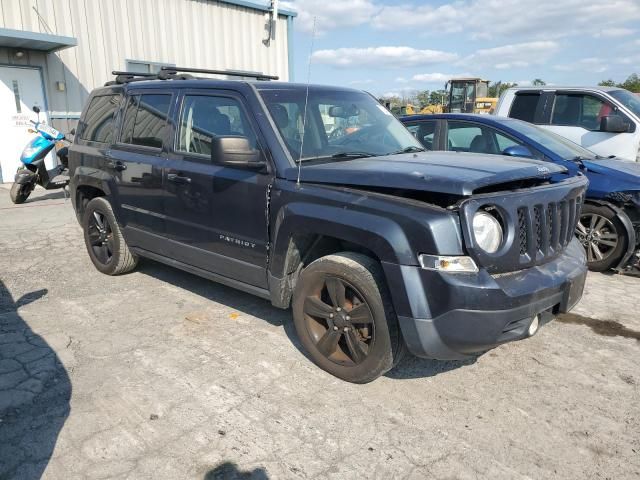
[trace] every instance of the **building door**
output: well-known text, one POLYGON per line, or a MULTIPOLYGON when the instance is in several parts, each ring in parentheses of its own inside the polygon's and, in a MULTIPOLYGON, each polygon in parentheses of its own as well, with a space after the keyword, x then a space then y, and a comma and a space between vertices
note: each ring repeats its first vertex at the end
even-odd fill
MULTIPOLYGON (((34 134, 28 131, 32 125, 29 120, 37 120, 37 115, 31 110, 34 105, 41 108, 40 119, 48 122, 45 99, 40 70, 35 68, 0 66, 0 137, 2 149, 0 156, 0 182, 12 182, 20 164, 20 156, 26 144, 33 138, 34 134)), ((51 153, 46 161, 47 168, 53 168, 54 157, 51 153)))

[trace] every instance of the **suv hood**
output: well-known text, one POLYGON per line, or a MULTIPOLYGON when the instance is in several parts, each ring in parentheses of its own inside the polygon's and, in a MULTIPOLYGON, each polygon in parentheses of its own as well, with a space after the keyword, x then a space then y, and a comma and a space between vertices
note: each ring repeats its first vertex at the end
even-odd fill
MULTIPOLYGON (((464 196, 470 195, 479 188, 515 181, 536 178, 545 179, 552 174, 566 172, 566 168, 552 163, 528 159, 496 155, 474 154, 451 152, 424 152, 336 161, 318 164, 302 164, 301 175, 301 182, 392 188, 441 193, 464 196)), ((285 171, 285 178, 295 181, 297 176, 297 168, 290 168, 285 171)))

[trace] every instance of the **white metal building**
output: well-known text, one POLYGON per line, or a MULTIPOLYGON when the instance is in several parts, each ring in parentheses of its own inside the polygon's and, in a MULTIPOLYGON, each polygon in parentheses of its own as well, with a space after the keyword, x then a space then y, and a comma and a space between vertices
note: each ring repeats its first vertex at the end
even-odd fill
POLYGON ((232 69, 264 72, 288 81, 292 76, 292 28, 295 12, 279 9, 275 18, 269 1, 222 0, 0 0, 0 137, 3 150, 0 160, 0 182, 12 181, 23 148, 32 136, 28 131, 29 119, 35 119, 31 106, 38 105, 53 126, 64 132, 74 127, 90 91, 112 79, 112 70, 155 71, 163 65, 216 69, 232 69))

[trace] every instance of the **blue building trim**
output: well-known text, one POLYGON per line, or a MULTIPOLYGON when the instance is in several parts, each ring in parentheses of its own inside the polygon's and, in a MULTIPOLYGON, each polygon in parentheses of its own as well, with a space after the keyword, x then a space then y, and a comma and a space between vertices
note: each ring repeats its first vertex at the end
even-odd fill
MULTIPOLYGON (((243 7, 261 11, 270 12, 270 6, 266 5, 258 4, 251 1, 245 0, 218 0, 222 3, 224 3, 243 7)), ((278 9, 278 14, 286 16, 290 18, 297 16, 297 12, 285 9, 278 9)))

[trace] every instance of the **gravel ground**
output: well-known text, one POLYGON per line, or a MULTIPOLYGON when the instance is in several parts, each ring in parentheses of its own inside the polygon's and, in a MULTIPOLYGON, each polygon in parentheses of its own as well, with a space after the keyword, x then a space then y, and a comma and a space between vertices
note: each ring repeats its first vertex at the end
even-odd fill
POLYGON ((542 328, 533 338, 501 347, 469 362, 441 362, 409 358, 387 375, 364 387, 341 382, 318 369, 301 353, 288 312, 273 308, 268 302, 147 260, 132 274, 113 278, 98 273, 89 261, 70 203, 58 192, 37 191, 25 205, 11 205, 7 185, 0 185, 0 479, 81 479, 86 478, 165 479, 266 478, 563 479, 624 479, 640 477, 640 278, 590 273, 584 298, 574 312, 542 328))

